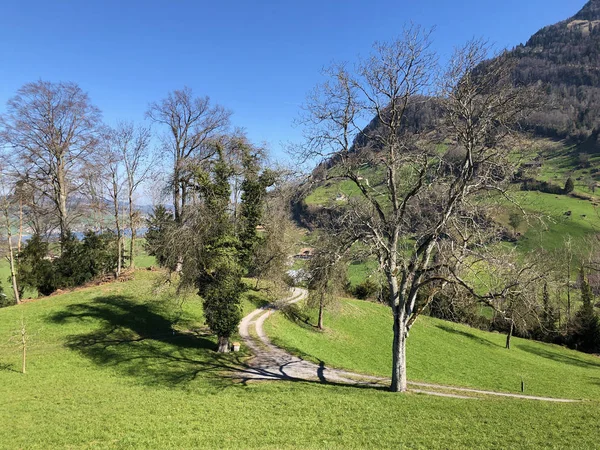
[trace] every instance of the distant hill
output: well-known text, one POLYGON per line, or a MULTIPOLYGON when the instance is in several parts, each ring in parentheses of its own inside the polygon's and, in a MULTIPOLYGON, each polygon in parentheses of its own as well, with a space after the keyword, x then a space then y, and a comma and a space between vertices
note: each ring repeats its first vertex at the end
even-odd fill
MULTIPOLYGON (((586 151, 592 153, 600 152, 600 0, 591 0, 574 16, 556 24, 547 26, 536 33, 524 44, 519 45, 508 52, 518 60, 515 76, 516 83, 528 85, 541 84, 546 107, 528 117, 525 127, 539 136, 557 139, 568 139, 577 143, 586 143, 586 151)), ((426 103, 419 96, 408 107, 404 120, 405 124, 409 129, 432 131, 438 129, 440 114, 439 104, 433 97, 426 103)), ((357 147, 364 146, 371 133, 377 132, 378 121, 375 117, 356 141, 357 147)))
POLYGON ((531 116, 528 120, 528 126, 539 135, 556 138, 570 138, 578 141, 593 140, 596 145, 600 128, 600 0, 591 0, 574 16, 556 24, 545 27, 533 35, 526 44, 517 46, 511 53, 519 59, 516 77, 518 81, 525 84, 541 83, 547 96, 549 107, 531 116))

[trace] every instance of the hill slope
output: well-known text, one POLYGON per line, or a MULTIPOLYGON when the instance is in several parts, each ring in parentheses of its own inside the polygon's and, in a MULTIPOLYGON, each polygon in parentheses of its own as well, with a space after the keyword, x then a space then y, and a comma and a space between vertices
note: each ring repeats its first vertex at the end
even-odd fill
MULTIPOLYGON (((600 400, 600 358, 553 345, 523 339, 515 338, 511 350, 504 349, 505 335, 486 332, 422 315, 418 320, 408 340, 407 355, 409 380, 516 393, 520 393, 521 379, 525 382, 527 394, 543 396, 600 400)), ((331 366, 382 376, 391 375, 392 317, 389 308, 383 305, 354 300, 343 300, 337 309, 325 316, 326 332, 320 332, 300 321, 291 321, 283 315, 275 315, 266 323, 266 331, 275 343, 316 362, 322 361, 331 366)))
MULTIPOLYGON (((325 448, 499 448, 564 447, 593 448, 597 443, 597 426, 600 416, 597 402, 563 405, 504 399, 464 400, 414 395, 399 395, 379 390, 310 383, 279 382, 235 384, 227 376, 227 367, 235 361, 235 355, 221 356, 213 353, 214 338, 201 332, 185 333, 202 327, 200 303, 193 295, 183 303, 173 301, 172 292, 154 272, 138 272, 134 281, 96 287, 0 310, 0 448, 325 448), (28 375, 18 374, 20 358, 18 341, 13 339, 23 316, 30 334, 28 375)), ((580 382, 574 377, 570 378, 572 384, 580 382)))
POLYGON ((542 83, 545 88, 548 103, 552 106, 530 117, 529 125, 540 133, 552 137, 572 137, 580 140, 589 138, 596 146, 600 121, 600 0, 591 0, 573 17, 542 29, 532 36, 526 43, 515 48, 512 53, 519 58, 517 74, 518 80, 526 84, 542 83))

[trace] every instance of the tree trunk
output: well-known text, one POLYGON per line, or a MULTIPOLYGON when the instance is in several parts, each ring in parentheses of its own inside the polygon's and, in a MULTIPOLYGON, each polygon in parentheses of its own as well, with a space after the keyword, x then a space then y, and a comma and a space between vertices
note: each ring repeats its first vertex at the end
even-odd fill
POLYGON ((135 248, 136 228, 134 222, 133 202, 131 189, 130 188, 129 197, 129 223, 131 234, 129 253, 129 269, 134 271, 135 267, 135 248))
POLYGON ((18 241, 17 245, 18 253, 22 252, 21 251, 23 232, 23 203, 22 199, 19 199, 19 228, 18 241))
POLYGON ((393 342, 393 366, 392 379, 390 389, 393 392, 405 392, 407 389, 406 362, 406 326, 403 313, 399 307, 394 307, 393 342))
POLYGON ((514 323, 511 319, 511 321, 510 328, 506 338, 506 349, 510 349, 511 339, 513 333, 514 323))
POLYGON ((68 223, 67 200, 67 188, 64 169, 62 165, 62 161, 60 161, 57 168, 57 174, 56 172, 58 187, 58 200, 57 204, 58 208, 59 221, 61 241, 61 253, 62 251, 62 243, 67 236, 68 232, 68 223))
POLYGON ((176 223, 180 223, 181 217, 181 211, 180 207, 181 197, 180 188, 179 171, 175 169, 174 173, 173 188, 173 195, 174 217, 176 223))
POLYGON ((319 304, 318 326, 319 331, 320 330, 323 330, 323 319, 324 307, 323 300, 322 298, 319 304))
POLYGON ((117 184, 113 181, 113 199, 114 215, 115 223, 117 234, 117 254, 118 258, 116 272, 115 271, 116 278, 119 278, 122 270, 123 248, 123 243, 121 225, 119 215, 118 192, 117 184))
POLYGON ((221 353, 228 353, 230 350, 229 342, 229 338, 220 336, 218 338, 218 352, 221 353))
POLYGON ((567 316, 567 321, 570 321, 571 315, 571 306, 570 285, 570 279, 571 263, 569 258, 567 266, 567 312, 566 310, 567 316))
POLYGON ((9 264, 10 268, 11 280, 14 296, 17 304, 21 303, 20 302, 20 298, 17 281, 16 275, 16 271, 15 262, 12 245, 12 236, 10 230, 10 224, 7 225, 8 234, 7 232, 8 236, 7 242, 8 246, 9 264))

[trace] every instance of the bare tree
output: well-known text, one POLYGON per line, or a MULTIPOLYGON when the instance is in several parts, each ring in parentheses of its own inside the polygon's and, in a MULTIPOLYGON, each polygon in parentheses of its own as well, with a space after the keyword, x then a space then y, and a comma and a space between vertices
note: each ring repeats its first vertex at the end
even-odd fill
POLYGON ((62 239, 66 236, 70 226, 69 205, 69 195, 80 187, 79 173, 84 162, 96 147, 101 116, 99 110, 91 104, 88 96, 77 84, 69 82, 54 83, 41 81, 26 84, 17 91, 17 95, 8 101, 7 112, 0 121, 3 126, 2 137, 15 153, 16 164, 22 174, 26 172, 29 178, 35 180, 35 187, 45 194, 54 204, 62 239))
POLYGON ((22 205, 23 223, 33 233, 47 238, 58 226, 54 216, 54 206, 47 196, 37 188, 35 180, 31 179, 26 176, 19 175, 16 191, 22 205))
POLYGON ((139 213, 136 211, 134 202, 136 193, 140 185, 147 180, 153 163, 153 159, 150 153, 150 144, 151 134, 149 129, 141 126, 137 127, 132 123, 120 122, 112 132, 112 143, 116 157, 122 162, 124 172, 127 198, 128 224, 131 234, 129 246, 129 267, 132 271, 135 267, 135 246, 137 231, 139 220, 139 213))
POLYGON ((15 226, 15 213, 17 213, 19 201, 14 192, 15 184, 15 176, 7 171, 5 165, 0 168, 0 209, 2 216, 4 230, 6 234, 7 250, 7 257, 9 264, 11 283, 16 304, 20 303, 20 298, 17 277, 16 259, 13 244, 13 233, 12 231, 15 226))
POLYGON ((343 263, 343 259, 346 253, 338 248, 331 239, 325 239, 320 242, 315 253, 308 266, 309 274, 308 286, 309 290, 309 296, 307 302, 308 307, 318 307, 318 314, 317 327, 320 331, 324 329, 324 310, 334 302, 336 297, 343 289, 346 278, 346 268, 343 263))
POLYGON ((117 263, 115 275, 118 279, 122 271, 123 253, 124 248, 123 237, 123 227, 121 215, 121 209, 122 193, 125 181, 122 156, 118 142, 118 134, 116 130, 107 128, 103 134, 102 141, 95 155, 95 160, 86 177, 88 182, 88 191, 93 204, 97 204, 97 210, 103 213, 110 211, 113 219, 111 229, 114 225, 117 253, 117 263), (110 208, 106 203, 110 199, 110 208))
POLYGON ((351 71, 345 66, 336 66, 328 71, 329 80, 320 86, 307 101, 305 120, 307 142, 299 154, 304 159, 324 156, 333 166, 328 172, 328 178, 352 180, 360 193, 340 215, 339 227, 353 230, 355 239, 360 239, 377 257, 386 280, 393 317, 393 363, 391 391, 405 391, 407 387, 405 348, 409 330, 426 304, 417 302, 419 293, 423 288, 442 287, 448 283, 471 284, 455 268, 460 262, 472 257, 475 249, 481 249, 483 242, 495 238, 493 233, 482 233, 488 223, 485 214, 477 212, 481 197, 490 192, 503 192, 512 175, 512 166, 505 143, 514 124, 527 109, 523 93, 512 86, 512 63, 504 56, 484 64, 489 50, 483 42, 473 41, 457 51, 441 79, 439 96, 434 99, 422 96, 432 90, 437 59, 430 49, 430 34, 418 27, 409 27, 397 41, 375 45, 373 54, 351 71), (431 141, 431 130, 411 126, 410 116, 433 101, 438 102, 444 117, 444 135, 441 141, 431 141), (446 141, 460 150, 458 163, 447 162, 440 148, 446 141), (376 179, 365 178, 365 170, 379 168, 376 179), (373 115, 376 120, 364 130, 358 125, 373 115))
POLYGON ((208 158, 214 154, 214 146, 207 145, 208 141, 220 134, 229 126, 229 120, 231 113, 219 105, 212 106, 209 97, 194 97, 191 89, 187 87, 181 90, 176 90, 168 94, 167 98, 151 104, 146 115, 154 122, 167 127, 167 135, 165 139, 165 147, 172 155, 173 159, 172 186, 175 221, 180 222, 190 194, 190 186, 193 174, 191 169, 196 161, 208 158))

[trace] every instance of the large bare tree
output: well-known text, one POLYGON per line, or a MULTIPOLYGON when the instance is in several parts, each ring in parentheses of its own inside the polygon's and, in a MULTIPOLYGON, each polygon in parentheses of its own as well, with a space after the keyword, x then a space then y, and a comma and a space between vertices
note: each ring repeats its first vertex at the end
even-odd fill
POLYGON ((228 127, 231 113, 220 105, 211 105, 209 97, 194 97, 192 90, 187 87, 172 92, 163 100, 150 104, 147 115, 153 122, 163 125, 167 131, 164 142, 166 148, 173 158, 173 170, 171 180, 175 218, 177 222, 181 221, 182 214, 189 199, 191 181, 193 176, 192 169, 199 160, 209 158, 214 152, 214 146, 208 145, 209 141, 217 136, 228 127))
POLYGON ((306 133, 306 144, 298 151, 302 159, 322 160, 331 167, 325 173, 326 178, 352 180, 358 194, 350 199, 346 208, 338 207, 337 229, 346 231, 349 237, 364 244, 379 260, 393 317, 393 363, 391 391, 407 390, 406 343, 411 326, 432 296, 418 295, 440 289, 450 283, 470 286, 472 281, 461 263, 480 256, 479 252, 496 237, 484 211, 479 210, 483 197, 492 192, 503 192, 510 179, 513 168, 506 142, 514 125, 528 106, 522 91, 513 87, 511 62, 505 55, 486 63, 489 48, 481 41, 473 41, 457 51, 445 70, 438 78, 436 58, 430 48, 430 33, 414 26, 405 29, 399 39, 389 43, 375 44, 373 54, 351 70, 348 65, 337 65, 326 71, 328 79, 309 96, 303 117, 306 133), (432 111, 439 111, 440 120, 435 128, 419 125, 419 119, 432 111), (362 125, 375 116, 369 128, 362 125))
POLYGON ((70 227, 69 196, 80 187, 80 172, 86 160, 96 147, 101 119, 100 111, 92 105, 88 96, 77 84, 70 82, 51 83, 42 80, 26 84, 17 91, 17 95, 7 102, 7 113, 1 117, 2 138, 13 152, 17 169, 29 179, 34 181, 33 186, 49 198, 54 205, 62 238, 65 237, 70 227))

